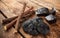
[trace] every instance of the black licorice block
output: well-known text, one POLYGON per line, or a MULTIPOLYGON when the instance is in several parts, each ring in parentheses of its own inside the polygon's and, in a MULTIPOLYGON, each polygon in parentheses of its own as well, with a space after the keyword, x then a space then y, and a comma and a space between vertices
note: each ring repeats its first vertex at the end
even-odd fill
POLYGON ((50 30, 48 25, 44 23, 42 18, 34 18, 34 19, 26 21, 27 22, 24 22, 22 26, 24 31, 29 34, 31 35, 35 35, 44 34, 44 35, 48 34, 48 33, 50 30))
POLYGON ((35 11, 36 15, 39 16, 45 16, 49 14, 49 9, 44 7, 42 8, 40 8, 35 11))
POLYGON ((45 19, 46 19, 48 23, 53 24, 51 23, 56 23, 56 17, 53 15, 51 14, 45 17, 45 19))
POLYGON ((56 9, 54 8, 53 7, 51 11, 50 9, 50 14, 56 15, 56 9))
POLYGON ((32 19, 27 21, 23 23, 23 30, 27 33, 31 35, 38 35, 39 33, 36 28, 36 25, 43 20, 41 19, 43 18, 34 18, 36 19, 32 19))
POLYGON ((40 23, 42 24, 38 24, 37 30, 39 30, 37 31, 43 35, 47 35, 50 31, 50 30, 49 26, 45 23, 40 23))

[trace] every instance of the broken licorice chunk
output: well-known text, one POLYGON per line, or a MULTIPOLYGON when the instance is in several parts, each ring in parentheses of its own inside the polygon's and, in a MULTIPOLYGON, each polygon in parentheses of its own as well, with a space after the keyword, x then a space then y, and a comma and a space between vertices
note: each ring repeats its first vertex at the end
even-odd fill
POLYGON ((44 7, 43 8, 37 9, 35 13, 36 13, 37 16, 44 16, 49 14, 49 9, 44 7))
POLYGON ((51 11, 50 9, 50 14, 56 15, 54 14, 56 14, 56 9, 54 8, 53 7, 51 11))
POLYGON ((48 34, 50 30, 48 25, 45 23, 44 23, 42 18, 35 18, 34 20, 33 18, 33 23, 36 28, 37 32, 40 34, 47 35, 48 34))
POLYGON ((42 35, 46 35, 50 32, 50 28, 49 27, 46 23, 42 22, 44 23, 39 23, 37 27, 38 32, 42 34, 42 35))
POLYGON ((53 15, 51 14, 45 17, 45 19, 46 19, 48 23, 55 23, 56 21, 56 17, 53 15))
POLYGON ((24 22, 22 26, 24 31, 29 34, 32 35, 39 35, 40 33, 45 35, 48 34, 49 30, 50 30, 48 25, 44 23, 42 18, 33 18, 35 19, 28 20, 24 22))
POLYGON ((32 20, 29 20, 24 23, 23 24, 23 30, 27 33, 31 35, 35 35, 39 34, 36 29, 37 28, 33 28, 35 27, 32 22, 32 20))

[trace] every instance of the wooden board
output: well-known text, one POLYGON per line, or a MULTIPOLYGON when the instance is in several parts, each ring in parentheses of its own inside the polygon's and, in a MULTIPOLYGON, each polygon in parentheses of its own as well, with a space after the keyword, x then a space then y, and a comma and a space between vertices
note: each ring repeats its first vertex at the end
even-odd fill
MULTIPOLYGON (((0 10, 2 10, 6 16, 7 15, 8 18, 10 18, 19 14, 22 8, 21 8, 23 6, 23 2, 27 2, 27 8, 26 9, 29 7, 33 6, 35 10, 42 7, 47 7, 48 8, 51 9, 52 7, 55 7, 56 9, 60 11, 60 5, 59 4, 60 4, 60 1, 59 0, 2 0, 2 2, 0 2, 0 4, 1 6, 0 6, 0 10)), ((50 27, 50 34, 49 35, 46 35, 46 37, 43 36, 42 35, 34 36, 33 37, 31 35, 27 34, 23 31, 23 28, 20 29, 21 32, 26 38, 60 38, 60 13, 58 11, 57 14, 56 13, 57 21, 56 24, 52 24, 51 25, 47 23, 47 22, 44 20, 49 26, 50 27)), ((6 36, 6 38, 21 38, 21 36, 18 34, 17 35, 13 34, 13 31, 12 30, 14 30, 14 28, 11 28, 11 31, 8 32, 5 32, 6 35, 8 35, 8 36, 6 36), (9 36, 10 34, 11 36, 9 36), (12 34, 12 35, 11 34, 12 34), (15 37, 16 36, 16 37, 15 37)), ((5 37, 5 36, 4 36, 5 37)))

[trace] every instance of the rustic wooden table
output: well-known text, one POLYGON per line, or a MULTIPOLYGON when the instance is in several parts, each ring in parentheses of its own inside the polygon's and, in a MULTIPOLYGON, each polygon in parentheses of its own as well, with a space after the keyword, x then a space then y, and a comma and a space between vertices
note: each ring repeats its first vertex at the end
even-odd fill
MULTIPOLYGON (((35 10, 42 7, 46 7, 50 9, 53 7, 55 7, 56 8, 58 12, 56 14, 57 20, 56 24, 51 24, 51 25, 46 22, 49 26, 50 28, 50 34, 48 35, 45 36, 47 37, 40 35, 31 37, 33 36, 30 35, 25 33, 22 29, 22 27, 20 30, 23 35, 27 38, 60 38, 60 11, 59 13, 60 9, 60 5, 58 4, 60 4, 60 0, 0 0, 0 10, 4 11, 2 12, 8 17, 6 18, 10 18, 18 15, 20 12, 22 8, 21 7, 23 6, 23 2, 27 2, 27 4, 26 11, 29 7, 33 6, 35 10)), ((0 38, 22 38, 22 37, 19 33, 15 34, 13 34, 13 31, 16 30, 12 27, 9 31, 4 31, 3 26, 1 23, 3 23, 1 21, 2 19, 6 19, 1 13, 0 16, 0 38)), ((44 21, 45 21, 45 20, 44 19, 44 21)))

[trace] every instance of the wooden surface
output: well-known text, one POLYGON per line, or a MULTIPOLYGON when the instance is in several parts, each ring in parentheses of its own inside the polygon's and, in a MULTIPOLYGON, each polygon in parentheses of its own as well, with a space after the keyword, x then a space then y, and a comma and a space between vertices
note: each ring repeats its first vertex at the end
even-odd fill
MULTIPOLYGON (((10 18, 14 16, 17 16, 20 12, 22 8, 23 4, 23 2, 26 2, 27 4, 26 11, 29 7, 33 6, 35 10, 42 7, 46 7, 50 9, 53 7, 54 7, 59 11, 60 11, 60 0, 1 0, 0 3, 0 10, 4 11, 2 12, 8 17, 6 18, 10 18)), ((21 27, 20 32, 27 38, 60 38, 60 12, 58 12, 56 14, 57 20, 56 24, 49 24, 46 22, 49 26, 50 28, 50 33, 48 35, 44 36, 40 35, 36 36, 32 36, 28 34, 25 33, 22 29, 21 27)), ((0 38, 22 38, 22 36, 21 35, 17 33, 18 34, 13 34, 13 29, 14 31, 16 30, 12 27, 9 31, 6 32, 5 30, 4 32, 3 25, 1 25, 1 23, 0 24, 0 28, 1 26, 0 31, 0 38)), ((0 23, 3 18, 4 19, 5 19, 2 15, 1 13, 0 16, 0 23)), ((44 21, 45 21, 45 20, 44 19, 44 21)))

